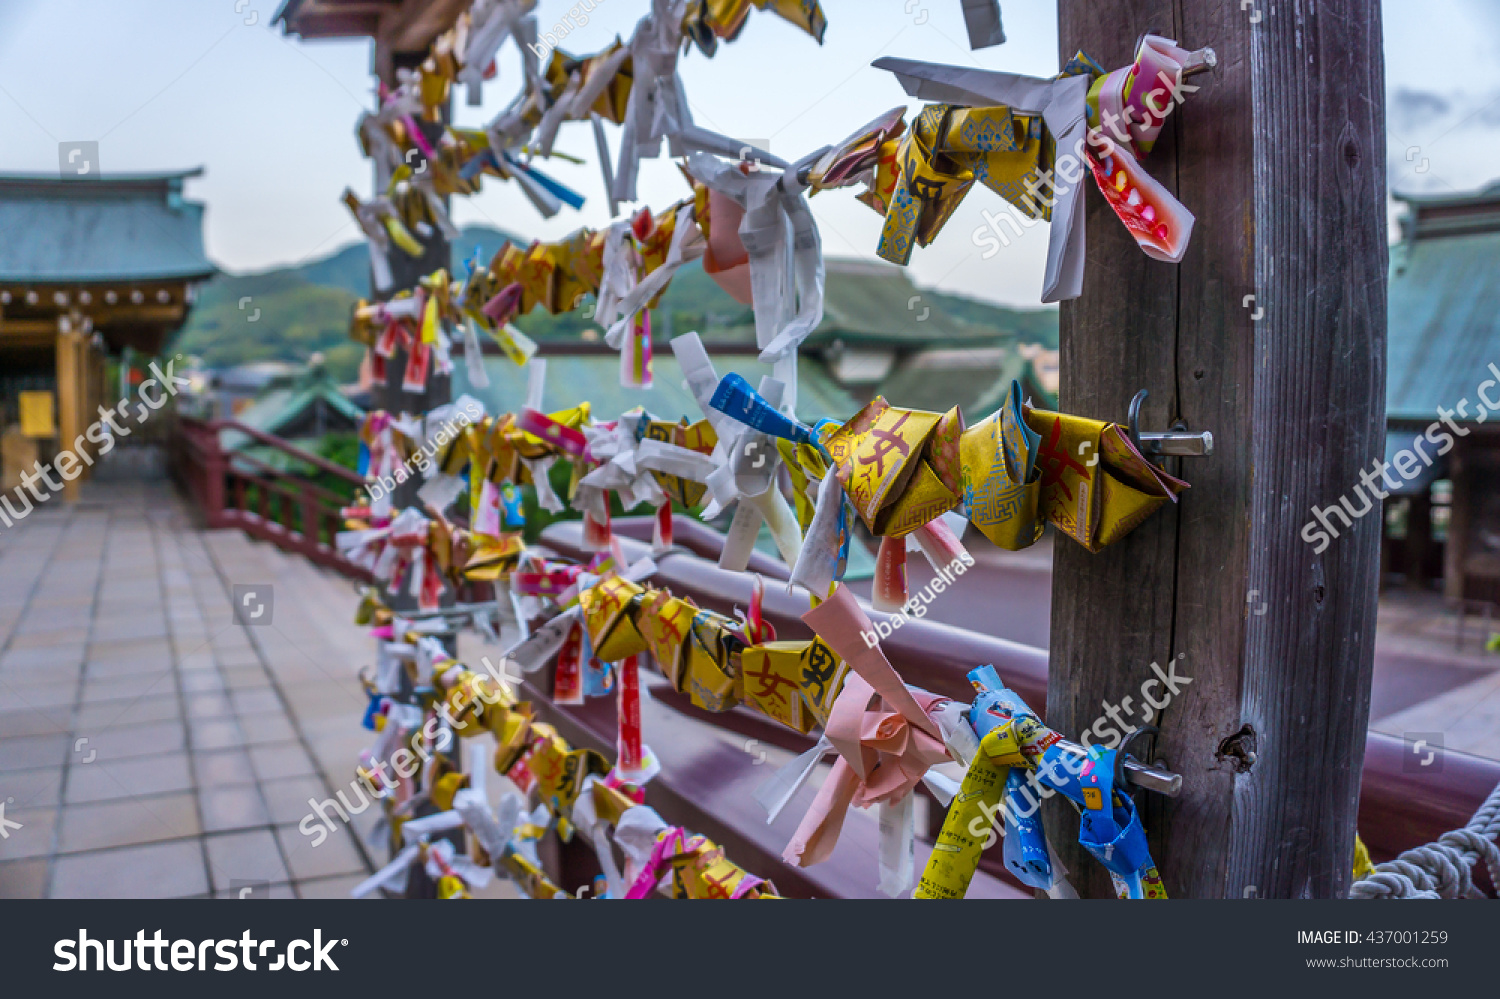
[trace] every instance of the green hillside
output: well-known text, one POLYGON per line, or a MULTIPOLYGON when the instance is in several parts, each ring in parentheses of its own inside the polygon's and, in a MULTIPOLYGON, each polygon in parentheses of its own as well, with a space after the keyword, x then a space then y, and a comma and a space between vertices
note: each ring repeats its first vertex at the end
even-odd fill
MULTIPOLYGON (((188 322, 172 344, 172 349, 201 357, 207 366, 217 368, 264 360, 304 361, 315 352, 321 352, 333 377, 345 382, 354 380, 364 348, 346 339, 350 314, 357 299, 369 296, 368 252, 362 241, 315 261, 247 276, 221 273, 201 286, 188 322)), ((693 262, 678 272, 653 315, 653 332, 659 341, 695 329, 708 338, 735 340, 753 336, 753 314, 726 294, 693 262)), ((1017 310, 946 293, 924 290, 922 294, 969 336, 992 331, 996 339, 1057 346, 1057 308, 1017 310)), ((575 340, 586 330, 597 330, 590 303, 582 309, 556 317, 538 309, 515 323, 537 341, 575 340)), ((480 260, 487 262, 509 236, 493 227, 469 226, 453 248, 453 273, 464 274, 464 262, 478 247, 480 260)), ((905 272, 891 273, 892 293, 904 301, 911 286, 905 272)), ((914 338, 934 328, 912 326, 914 338)))

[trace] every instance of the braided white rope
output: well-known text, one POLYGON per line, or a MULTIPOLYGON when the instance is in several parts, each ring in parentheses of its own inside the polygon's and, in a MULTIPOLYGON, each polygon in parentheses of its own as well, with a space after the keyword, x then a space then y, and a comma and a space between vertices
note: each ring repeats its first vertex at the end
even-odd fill
POLYGON ((1500 785, 1497 785, 1465 828, 1443 834, 1437 842, 1404 852, 1394 860, 1376 866, 1375 872, 1351 885, 1350 897, 1364 899, 1394 899, 1485 898, 1484 894, 1472 883, 1472 868, 1482 858, 1486 863, 1492 884, 1500 888, 1500 849, 1494 840, 1500 832, 1500 785))

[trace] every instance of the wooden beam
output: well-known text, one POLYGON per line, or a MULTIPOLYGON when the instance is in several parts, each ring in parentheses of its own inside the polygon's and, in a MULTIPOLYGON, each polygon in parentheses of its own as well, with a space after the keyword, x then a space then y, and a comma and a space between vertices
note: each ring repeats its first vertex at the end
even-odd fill
POLYGON ((472 0, 403 0, 398 6, 384 10, 380 15, 377 42, 397 53, 421 53, 424 57, 438 35, 454 26, 460 14, 469 8, 472 0))
MULTIPOLYGON (((1215 434, 1215 455, 1176 461, 1191 486, 1176 509, 1163 510, 1119 543, 1095 555, 1061 540, 1055 557, 1048 723, 1075 737, 1129 695, 1141 725, 1140 698, 1153 661, 1190 678, 1162 714, 1155 755, 1185 777, 1180 798, 1143 798, 1153 851, 1170 896, 1209 897, 1339 897, 1347 894, 1371 677, 1381 523, 1378 506, 1319 554, 1300 535, 1312 507, 1336 504, 1383 451, 1386 269, 1383 86, 1379 5, 1340 0, 1297 9, 1261 4, 1256 12, 1202 0, 1148 0, 1111 4, 1059 0, 1060 55, 1065 60, 1081 49, 1111 68, 1130 63, 1136 38, 1150 30, 1174 36, 1187 48, 1214 47, 1220 66, 1172 115, 1144 166, 1198 216, 1190 248, 1180 267, 1147 260, 1096 192, 1087 193, 1088 268, 1083 296, 1061 307, 1061 407, 1078 415, 1121 420, 1135 391, 1151 390, 1141 426, 1162 429, 1176 419, 1215 434)), ((1086 895, 1110 893, 1101 869, 1074 846, 1077 818, 1058 808, 1066 862, 1086 895)))

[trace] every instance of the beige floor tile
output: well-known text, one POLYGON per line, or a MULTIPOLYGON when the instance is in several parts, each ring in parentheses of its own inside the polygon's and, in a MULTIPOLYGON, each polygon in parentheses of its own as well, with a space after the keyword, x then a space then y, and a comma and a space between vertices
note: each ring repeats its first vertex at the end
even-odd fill
POLYGON ((0 685, 16 688, 23 691, 31 687, 46 687, 46 685, 77 685, 84 674, 83 665, 64 660, 63 663, 47 663, 40 666, 10 666, 0 667, 0 685))
POLYGON ((38 711, 61 708, 72 708, 77 701, 79 685, 76 681, 66 681, 61 683, 51 683, 17 686, 0 682, 0 711, 10 712, 25 710, 38 711))
POLYGON ((312 845, 316 837, 305 837, 295 826, 277 827, 276 834, 294 878, 299 882, 327 876, 365 872, 370 870, 354 844, 352 832, 341 825, 316 847, 312 845))
POLYGON ((193 839, 59 857, 55 863, 51 896, 59 898, 154 898, 205 895, 210 890, 199 840, 193 839))
POLYGON ((238 720, 247 745, 256 745, 294 741, 297 737, 294 728, 283 714, 254 714, 238 720))
POLYGON ((185 707, 188 718, 192 720, 203 720, 224 718, 234 714, 232 704, 226 692, 189 693, 185 699, 185 707))
MULTIPOLYGON (((51 852, 57 817, 57 810, 52 808, 36 809, 21 809, 16 807, 16 803, 6 802, 5 818, 8 822, 20 824, 20 829, 7 825, 8 836, 0 840, 0 861, 7 861, 48 856, 51 852)), ((6 793, 7 798, 14 796, 6 793)))
POLYGON ((70 805, 63 808, 59 825, 58 849, 60 853, 72 853, 197 836, 202 832, 193 795, 185 792, 146 798, 134 798, 83 805, 70 805))
POLYGON ((249 748, 252 765, 259 779, 264 782, 283 778, 315 774, 316 769, 305 751, 297 744, 256 745, 249 748))
POLYGON ((220 832, 266 826, 270 824, 269 814, 257 787, 252 784, 200 789, 199 796, 205 830, 209 832, 220 832))
MULTIPOLYGON (((296 883, 295 887, 298 897, 308 899, 348 899, 352 889, 363 881, 367 877, 363 873, 307 880, 296 883)), ((364 896, 368 899, 379 899, 378 895, 364 896)))
POLYGON ((23 617, 10 641, 11 650, 24 649, 49 649, 61 647, 70 647, 78 644, 83 639, 83 633, 78 629, 72 628, 30 632, 23 631, 25 621, 23 617))
POLYGON ((235 648, 215 652, 216 658, 220 665, 226 668, 240 668, 259 667, 263 665, 257 652, 249 648, 235 648))
POLYGON ((89 624, 91 617, 91 605, 87 603, 67 603, 44 598, 33 600, 26 612, 25 620, 37 626, 29 630, 39 631, 85 627, 89 624))
POLYGON ((236 899, 241 900, 268 899, 294 899, 299 897, 291 884, 273 884, 264 886, 260 885, 233 887, 220 891, 216 891, 213 896, 216 899, 236 899))
POLYGON ((214 890, 229 889, 232 881, 268 881, 274 883, 291 881, 275 839, 269 828, 212 835, 205 840, 214 890))
POLYGON ((24 682, 25 678, 32 678, 37 682, 75 678, 79 674, 83 661, 79 646, 60 647, 17 650, 0 655, 0 677, 13 678, 18 682, 24 682))
POLYGON ((181 673, 179 679, 182 689, 186 693, 213 692, 222 692, 226 689, 223 679, 217 671, 195 671, 181 673))
POLYGON ((279 696, 274 689, 267 688, 237 689, 230 694, 236 713, 242 716, 268 712, 283 713, 284 708, 279 696))
POLYGON ((243 691, 270 687, 270 677, 262 667, 227 667, 222 670, 226 687, 233 691, 243 691))
POLYGON ((133 613, 110 617, 102 617, 95 620, 90 634, 94 642, 127 641, 148 638, 165 637, 169 634, 164 615, 158 609, 137 614, 133 613))
POLYGON ((201 751, 239 747, 244 744, 244 737, 235 718, 204 719, 189 722, 189 730, 194 750, 201 751))
POLYGON ((83 684, 81 703, 87 704, 119 700, 132 700, 139 697, 173 692, 174 684, 170 669, 141 675, 93 678, 86 675, 83 684))
POLYGON ((158 637, 134 640, 92 641, 88 646, 88 661, 109 659, 164 662, 171 657, 170 643, 158 637))
POLYGON ((61 734, 42 735, 0 739, 0 772, 44 768, 60 765, 66 761, 70 743, 69 736, 61 734))
POLYGON ((168 688, 167 690, 128 700, 102 702, 82 706, 77 713, 75 731, 84 732, 97 732, 154 722, 178 719, 181 715, 180 704, 176 693, 168 688))
POLYGON ((297 825, 311 811, 310 798, 320 802, 332 797, 321 777, 314 776, 288 778, 267 782, 260 787, 270 811, 272 821, 278 825, 287 824, 297 825))
POLYGON ((0 863, 0 899, 39 899, 45 896, 48 863, 44 857, 0 863))
POLYGON ((63 771, 59 766, 39 769, 7 772, 0 779, 0 800, 10 800, 8 807, 13 811, 24 809, 56 806, 59 802, 63 771))
POLYGON ((101 732, 91 739, 91 744, 97 747, 98 759, 106 762, 184 750, 185 746, 185 729, 180 721, 173 720, 120 728, 115 728, 101 732))
POLYGON ((0 733, 5 737, 40 736, 68 733, 74 713, 71 705, 58 705, 45 708, 27 708, 0 711, 0 733))
POLYGON ((86 675, 90 680, 123 677, 155 676, 170 668, 171 660, 169 655, 156 658, 116 658, 93 659, 86 664, 86 675))
POLYGON ((99 762, 71 767, 68 774, 64 799, 69 804, 94 802, 134 796, 147 796, 192 789, 186 753, 174 753, 110 763, 99 762))
POLYGON ((214 788, 255 783, 256 779, 247 752, 240 748, 206 752, 194 752, 193 757, 193 766, 199 788, 214 788))

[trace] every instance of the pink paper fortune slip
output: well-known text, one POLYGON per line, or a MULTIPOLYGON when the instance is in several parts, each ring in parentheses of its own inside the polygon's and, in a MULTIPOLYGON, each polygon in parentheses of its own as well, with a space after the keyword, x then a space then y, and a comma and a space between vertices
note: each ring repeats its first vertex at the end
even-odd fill
POLYGON ((829 858, 835 845, 848 807, 899 801, 913 790, 930 767, 949 759, 939 728, 929 713, 950 699, 906 686, 878 646, 868 648, 861 636, 874 628, 851 592, 841 583, 829 599, 802 616, 804 621, 852 668, 832 709, 824 735, 839 753, 831 772, 782 855, 785 862, 804 867, 829 858))

